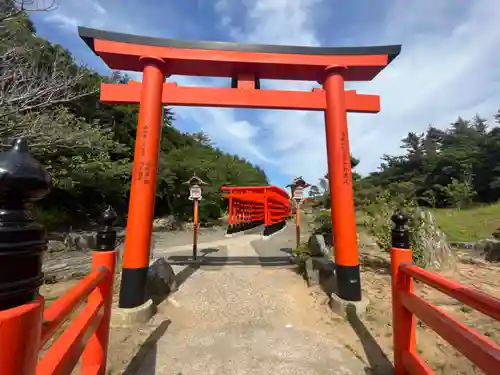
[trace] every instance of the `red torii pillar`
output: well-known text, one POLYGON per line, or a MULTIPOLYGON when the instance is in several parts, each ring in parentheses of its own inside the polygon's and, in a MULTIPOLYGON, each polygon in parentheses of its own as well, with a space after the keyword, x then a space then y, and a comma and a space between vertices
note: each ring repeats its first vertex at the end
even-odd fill
POLYGON ((336 269, 336 277, 338 284, 339 296, 347 300, 356 301, 361 300, 361 287, 355 213, 353 194, 351 160, 348 137, 347 116, 345 97, 343 71, 346 67, 332 66, 327 68, 322 82, 326 96, 325 126, 327 153, 331 206, 332 233, 334 234, 334 245, 336 269), (339 251, 335 249, 351 249, 348 251, 339 251))
POLYGON ((160 137, 162 118, 162 99, 163 84, 165 80, 165 62, 161 59, 149 57, 139 58, 143 66, 143 79, 139 111, 139 117, 135 147, 127 226, 123 259, 121 285, 119 299, 119 306, 125 308, 136 307, 144 303, 147 299, 145 287, 148 273, 156 191, 156 183, 160 137))
POLYGON ((101 84, 101 101, 108 103, 140 103, 140 115, 131 192, 120 297, 120 307, 137 307, 146 301, 145 282, 148 268, 161 117, 160 113, 162 104, 169 105, 283 109, 325 111, 329 178, 332 203, 332 226, 334 234, 336 273, 339 297, 351 301, 360 301, 361 289, 352 186, 346 112, 377 113, 380 108, 379 96, 373 95, 362 95, 353 90, 345 92, 344 81, 370 81, 400 53, 401 46, 348 47, 336 48, 258 45, 212 42, 186 42, 167 39, 143 37, 80 27, 79 34, 89 47, 106 62, 111 69, 145 72, 143 83, 101 84), (163 82, 167 75, 207 76, 232 78, 232 88, 190 87, 177 87, 175 82, 163 82), (260 90, 260 79, 320 81, 324 89, 314 89, 310 92, 300 91, 260 90))

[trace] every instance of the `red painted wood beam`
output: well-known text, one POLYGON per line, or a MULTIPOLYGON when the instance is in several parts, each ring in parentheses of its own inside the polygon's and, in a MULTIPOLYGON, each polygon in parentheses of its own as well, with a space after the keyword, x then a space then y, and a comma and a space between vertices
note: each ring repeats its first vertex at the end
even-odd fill
POLYGON ((142 71, 142 65, 139 59, 143 56, 154 56, 165 60, 168 64, 168 74, 174 75, 223 77, 232 77, 235 71, 245 71, 251 65, 253 74, 262 79, 302 80, 315 81, 319 79, 327 66, 345 66, 349 68, 345 74, 345 81, 370 81, 390 63, 390 54, 359 54, 327 55, 250 52, 222 50, 211 50, 169 47, 145 45, 98 39, 94 39, 93 44, 94 52, 103 59, 109 68, 117 70, 142 71))
MULTIPOLYGON (((300 91, 264 90, 202 87, 179 87, 173 82, 166 82, 163 88, 162 103, 174 106, 199 106, 222 107, 251 108, 278 109, 323 111, 326 107, 326 100, 324 90, 314 88, 312 92, 300 91)), ((139 103, 141 93, 141 85, 137 81, 127 84, 101 84, 101 101, 105 103, 139 103)), ((380 111, 380 100, 378 95, 357 94, 355 90, 346 91, 346 108, 348 112, 361 113, 376 113, 380 111)))

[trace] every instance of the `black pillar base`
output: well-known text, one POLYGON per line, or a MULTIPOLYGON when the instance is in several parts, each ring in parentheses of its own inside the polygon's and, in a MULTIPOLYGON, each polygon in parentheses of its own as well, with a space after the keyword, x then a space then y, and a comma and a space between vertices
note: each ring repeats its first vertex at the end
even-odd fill
POLYGON ((244 231, 260 226, 264 224, 264 220, 257 220, 259 221, 255 221, 246 223, 242 223, 235 225, 230 225, 228 226, 226 234, 232 234, 244 231))
POLYGON ((339 297, 345 300, 354 302, 361 301, 362 297, 361 289, 360 274, 360 269, 359 265, 355 266, 343 266, 337 264, 335 269, 337 285, 337 293, 339 297))
POLYGON ((283 220, 283 221, 267 226, 264 229, 263 236, 269 236, 277 232, 286 226, 286 220, 283 220))
POLYGON ((119 308, 132 308, 137 307, 145 303, 147 299, 146 288, 147 277, 148 271, 148 267, 141 268, 123 268, 121 282, 119 298, 119 308))

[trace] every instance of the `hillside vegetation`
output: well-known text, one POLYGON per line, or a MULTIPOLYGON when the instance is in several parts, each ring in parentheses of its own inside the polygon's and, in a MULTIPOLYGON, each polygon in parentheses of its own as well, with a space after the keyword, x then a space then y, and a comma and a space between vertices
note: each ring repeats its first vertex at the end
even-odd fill
POLYGON ((406 152, 401 156, 384 155, 379 171, 357 181, 357 197, 360 202, 385 189, 416 199, 420 205, 439 208, 444 207, 465 208, 475 203, 487 203, 496 202, 500 197, 500 129, 497 125, 500 121, 500 110, 495 116, 495 124, 490 124, 478 114, 469 121, 460 117, 445 130, 430 125, 426 132, 418 134, 411 132, 401 141, 401 147, 406 152))
MULTIPOLYGON (((383 242, 389 246, 390 216, 395 210, 401 210, 410 214, 410 228, 420 227, 425 224, 418 217, 423 210, 429 210, 435 214, 438 227, 453 241, 472 241, 490 236, 500 225, 500 204, 495 204, 500 198, 500 116, 499 110, 494 117, 494 122, 490 124, 478 114, 469 120, 459 117, 445 129, 429 126, 425 132, 419 134, 411 132, 401 141, 402 155, 395 156, 384 155, 379 170, 363 177, 353 171, 353 186, 358 216, 363 217, 371 232, 378 238, 386 237, 383 242)), ((310 194, 320 206, 330 208, 328 179, 326 174, 316 186, 311 187, 310 194)), ((351 157, 353 169, 359 163, 358 159, 351 157)), ((321 225, 330 225, 328 220, 321 225)), ((413 243, 414 249, 419 244, 413 243)))
MULTIPOLYGON (((49 196, 32 209, 34 214, 51 229, 84 226, 93 222, 106 204, 114 205, 123 223, 128 207, 128 198, 138 113, 138 105, 105 105, 100 103, 98 89, 101 82, 125 83, 129 78, 117 73, 105 77, 76 63, 70 53, 59 45, 52 44, 36 35, 36 31, 26 12, 17 9, 12 0, 0 2, 0 131, 1 147, 6 148, 14 137, 26 137, 35 156, 49 171, 53 177, 54 187, 49 196)), ((201 220, 217 219, 226 207, 220 192, 221 185, 266 185, 268 180, 262 169, 241 158, 223 152, 212 145, 207 135, 202 133, 189 134, 182 133, 173 126, 175 119, 171 109, 166 107, 163 118, 155 211, 156 215, 172 215, 185 220, 192 214, 192 202, 188 201, 188 188, 184 183, 195 173, 208 183, 200 207, 201 220)))

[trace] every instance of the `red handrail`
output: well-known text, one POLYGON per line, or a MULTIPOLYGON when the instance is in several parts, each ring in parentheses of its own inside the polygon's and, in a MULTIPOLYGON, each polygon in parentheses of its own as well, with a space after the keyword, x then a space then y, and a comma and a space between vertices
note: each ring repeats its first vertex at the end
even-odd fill
POLYGON ((114 272, 116 259, 116 250, 105 251, 92 251, 92 271, 73 288, 44 311, 44 299, 40 296, 34 301, 24 305, 0 312, 0 375, 70 375, 82 356, 82 375, 102 375, 106 373, 106 363, 112 299, 114 272), (38 361, 39 350, 47 343, 70 316, 87 298, 88 300, 82 310, 50 347, 43 357, 38 361))
POLYGON ((37 375, 67 375, 71 374, 86 346, 92 334, 93 334, 102 320, 102 308, 104 304, 104 299, 99 301, 86 304, 82 311, 77 315, 70 325, 52 346, 38 364, 37 369, 37 375))
POLYGON ((391 253, 392 287, 394 356, 395 375, 430 375, 435 373, 422 359, 416 352, 416 333, 415 317, 420 319, 487 374, 498 374, 500 366, 500 346, 454 318, 436 306, 414 294, 413 289, 413 282, 414 278, 446 294, 495 319, 500 321, 500 300, 474 289, 447 279, 435 273, 424 270, 412 264, 412 251, 408 249, 392 248, 391 253))
POLYGON ((40 346, 43 346, 53 335, 67 319, 84 301, 103 279, 106 276, 107 268, 102 268, 97 270, 94 270, 64 295, 55 301, 44 311, 43 318, 42 334, 41 339, 40 346))
POLYGON ((400 269, 406 274, 436 289, 493 318, 500 321, 500 300, 495 298, 476 289, 465 286, 457 282, 448 279, 438 274, 433 273, 411 264, 401 264, 400 269))

